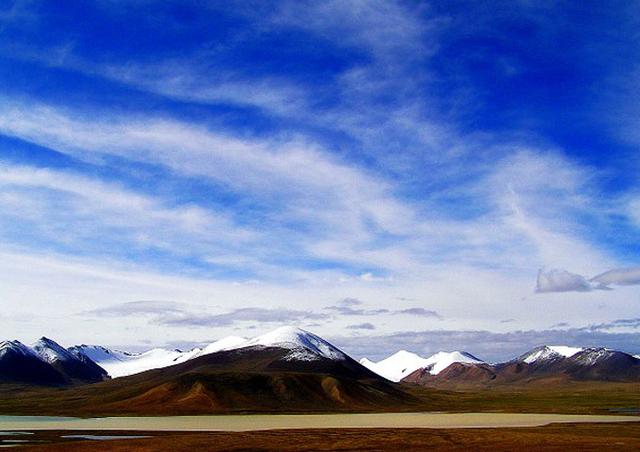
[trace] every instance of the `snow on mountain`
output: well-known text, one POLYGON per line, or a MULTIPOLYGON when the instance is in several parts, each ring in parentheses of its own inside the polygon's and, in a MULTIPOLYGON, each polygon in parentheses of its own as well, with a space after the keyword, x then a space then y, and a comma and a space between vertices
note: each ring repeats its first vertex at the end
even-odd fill
POLYGON ((29 347, 16 340, 10 341, 0 341, 0 358, 6 354, 11 351, 13 351, 19 354, 26 356, 37 356, 29 347))
POLYGON ((347 355, 331 344, 320 337, 307 331, 294 327, 285 326, 276 329, 261 336, 252 339, 236 348, 252 347, 253 346, 276 347, 290 349, 290 353, 285 358, 289 360, 297 360, 310 361, 324 358, 334 360, 343 360, 347 359, 347 355))
POLYGON ((427 359, 431 367, 429 371, 432 375, 436 375, 454 363, 459 363, 480 364, 485 362, 466 352, 455 351, 453 352, 439 352, 427 359))
POLYGON ((530 364, 534 362, 556 359, 563 357, 568 358, 573 356, 583 350, 582 348, 563 346, 548 346, 544 345, 544 346, 537 347, 530 351, 519 357, 518 360, 530 364))
POLYGON ((613 357, 617 355, 624 355, 631 356, 622 352, 600 347, 596 348, 590 348, 582 349, 581 353, 577 354, 573 357, 575 362, 580 365, 585 366, 592 366, 596 364, 600 361, 613 357))
POLYGON ((203 355, 213 353, 224 350, 228 350, 240 347, 247 342, 247 338, 236 336, 229 336, 224 338, 210 344, 206 346, 203 350, 203 355))
POLYGON ((239 336, 229 336, 212 343, 202 348, 195 348, 189 351, 183 353, 180 357, 176 358, 175 363, 183 362, 201 356, 214 353, 221 351, 234 349, 240 347, 247 342, 247 339, 239 336))
POLYGON ((120 361, 124 361, 139 354, 110 349, 102 346, 82 344, 70 347, 67 349, 76 356, 80 354, 86 356, 95 362, 99 364, 103 362, 120 361))
POLYGON ((81 345, 70 348, 75 353, 83 353, 106 370, 112 378, 130 375, 153 369, 165 367, 184 362, 202 356, 220 351, 259 346, 266 347, 279 347, 289 349, 290 353, 285 358, 291 360, 316 360, 322 357, 335 360, 346 360, 346 355, 335 347, 315 334, 293 327, 281 327, 266 334, 249 340, 241 337, 233 336, 226 337, 201 348, 195 348, 189 351, 169 350, 158 348, 142 353, 137 354, 118 351, 99 346, 81 345))
POLYGON ((483 361, 466 352, 439 352, 428 358, 424 358, 414 353, 402 350, 377 363, 371 361, 366 358, 361 359, 360 363, 374 372, 392 381, 398 382, 410 374, 419 369, 427 369, 431 375, 436 375, 452 364, 457 362, 464 363, 483 363, 483 361))
POLYGON ((360 363, 379 375, 391 381, 397 382, 414 371, 427 366, 426 359, 416 354, 402 350, 378 362, 374 362, 366 358, 361 359, 360 363))
POLYGON ((42 337, 35 343, 31 347, 34 352, 44 361, 51 364, 57 361, 77 361, 78 357, 54 341, 45 337, 42 337))
POLYGON ((376 365, 376 362, 372 361, 365 357, 366 358, 361 358, 359 361, 360 364, 370 369, 370 371, 372 367, 376 365))
POLYGON ((131 375, 153 369, 166 367, 208 354, 236 347, 245 343, 246 339, 235 336, 230 336, 209 344, 203 348, 195 348, 189 351, 171 350, 157 348, 141 353, 130 353, 94 345, 80 345, 69 348, 73 353, 84 354, 107 371, 112 378, 131 375))
POLYGON ((156 348, 143 353, 137 354, 121 355, 119 360, 101 363, 99 363, 109 374, 113 378, 135 374, 152 369, 166 367, 175 364, 175 361, 184 353, 176 350, 172 351, 159 348, 156 348))

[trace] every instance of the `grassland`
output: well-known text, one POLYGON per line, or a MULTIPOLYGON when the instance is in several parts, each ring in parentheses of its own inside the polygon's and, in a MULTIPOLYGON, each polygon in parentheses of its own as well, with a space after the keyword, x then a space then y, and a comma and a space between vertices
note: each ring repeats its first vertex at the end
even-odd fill
POLYGON ((431 450, 454 451, 569 451, 573 450, 588 451, 606 450, 611 451, 640 450, 640 423, 627 424, 565 424, 528 428, 482 429, 361 429, 285 430, 235 433, 221 432, 204 433, 148 432, 151 438, 102 442, 92 441, 69 441, 59 437, 70 432, 38 432, 31 440, 44 441, 41 445, 23 446, 22 450, 55 452, 62 451, 86 452, 113 451, 141 452, 152 451, 227 451, 231 452, 250 451, 365 451, 431 450))

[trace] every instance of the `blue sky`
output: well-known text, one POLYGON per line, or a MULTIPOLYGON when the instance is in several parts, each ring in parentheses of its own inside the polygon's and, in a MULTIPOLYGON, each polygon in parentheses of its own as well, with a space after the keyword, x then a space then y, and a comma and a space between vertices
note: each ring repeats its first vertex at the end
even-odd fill
MULTIPOLYGON (((573 345, 612 345, 639 352, 640 210, 638 102, 640 46, 639 2, 403 2, 399 1, 253 2, 127 1, 47 2, 14 0, 0 5, 0 295, 5 336, 29 341, 44 333, 65 343, 84 342, 137 346, 209 341, 230 333, 251 335, 285 322, 299 325, 346 344, 385 342, 374 353, 393 352, 389 337, 423 354, 437 338, 470 340, 491 357, 500 357, 490 346, 499 334, 517 350, 534 345, 544 336, 573 345)), ((437 347, 454 348, 443 340, 437 347)))

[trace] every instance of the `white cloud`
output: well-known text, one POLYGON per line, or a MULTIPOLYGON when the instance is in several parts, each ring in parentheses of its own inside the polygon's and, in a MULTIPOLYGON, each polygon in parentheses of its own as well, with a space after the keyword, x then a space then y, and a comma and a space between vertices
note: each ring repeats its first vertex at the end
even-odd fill
POLYGON ((17 221, 30 224, 32 231, 38 231, 51 241, 56 242, 94 244, 119 242, 121 246, 153 247, 170 250, 177 254, 192 253, 198 248, 210 252, 225 243, 224 250, 245 245, 258 239, 258 233, 238 225, 228 212, 217 212, 194 205, 172 203, 167 200, 141 194, 113 183, 108 183, 66 171, 0 164, 0 204, 6 212, 0 226, 17 221))
POLYGON ((539 269, 537 280, 536 291, 540 293, 551 292, 569 292, 573 291, 582 292, 586 292, 594 290, 608 290, 612 286, 627 286, 640 285, 640 267, 630 267, 613 269, 600 274, 590 279, 578 274, 559 269, 547 270, 539 269))

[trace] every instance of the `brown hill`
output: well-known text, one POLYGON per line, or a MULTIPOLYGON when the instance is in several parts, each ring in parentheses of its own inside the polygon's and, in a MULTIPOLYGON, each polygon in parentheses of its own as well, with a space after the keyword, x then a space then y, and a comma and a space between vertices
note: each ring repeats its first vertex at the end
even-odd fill
POLYGON ((151 415, 159 414, 174 415, 246 412, 303 412, 407 410, 421 405, 423 401, 407 393, 398 385, 390 383, 351 359, 333 360, 319 356, 309 360, 291 359, 291 350, 277 347, 251 347, 206 355, 177 365, 90 385, 54 391, 40 391, 30 396, 26 395, 1 404, 13 412, 48 414, 100 415, 130 414, 151 415))

